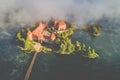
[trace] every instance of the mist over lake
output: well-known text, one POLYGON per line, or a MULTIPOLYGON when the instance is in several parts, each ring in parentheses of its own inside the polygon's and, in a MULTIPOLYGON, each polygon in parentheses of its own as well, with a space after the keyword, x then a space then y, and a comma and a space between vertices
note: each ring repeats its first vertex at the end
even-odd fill
POLYGON ((0 80, 23 80, 25 73, 25 69, 26 71, 31 55, 26 54, 18 48, 17 49, 16 33, 20 30, 18 29, 23 28, 37 21, 43 20, 47 21, 51 19, 52 18, 57 18, 63 20, 70 21, 79 26, 79 30, 75 31, 74 35, 71 37, 73 41, 76 40, 83 42, 96 50, 100 57, 98 59, 94 59, 88 60, 86 59, 82 60, 79 55, 58 55, 51 53, 53 54, 38 54, 36 61, 34 65, 33 70, 30 77, 30 80, 74 80, 78 79, 89 80, 105 80, 103 79, 109 80, 107 79, 114 80, 119 80, 120 78, 119 76, 120 72, 120 42, 119 44, 120 38, 120 11, 119 9, 120 5, 120 1, 116 0, 110 0, 112 1, 106 0, 64 0, 50 0, 52 1, 44 0, 3 0, 5 1, 0 0, 0 80), (81 26, 85 24, 93 24, 95 23, 100 24, 102 27, 102 31, 100 36, 98 37, 92 37, 87 33, 81 30, 81 26))

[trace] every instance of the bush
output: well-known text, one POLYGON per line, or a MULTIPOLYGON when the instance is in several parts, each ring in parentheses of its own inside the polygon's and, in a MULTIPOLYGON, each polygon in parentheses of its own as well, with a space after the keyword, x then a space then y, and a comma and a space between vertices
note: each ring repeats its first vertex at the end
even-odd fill
POLYGON ((66 53, 67 46, 63 43, 61 43, 59 53, 64 54, 66 53))
POLYGON ((75 45, 76 47, 75 46, 76 51, 81 51, 81 46, 79 41, 76 41, 75 45))
POLYGON ((50 48, 48 48, 44 46, 41 46, 40 51, 41 52, 48 53, 46 52, 51 52, 53 50, 50 48))
POLYGON ((68 54, 73 53, 75 50, 75 46, 72 44, 68 44, 67 47, 68 54))

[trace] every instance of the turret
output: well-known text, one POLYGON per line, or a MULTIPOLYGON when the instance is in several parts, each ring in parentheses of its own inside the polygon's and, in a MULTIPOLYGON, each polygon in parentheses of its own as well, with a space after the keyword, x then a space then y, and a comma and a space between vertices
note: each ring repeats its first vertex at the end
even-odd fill
POLYGON ((30 40, 33 40, 32 32, 28 29, 27 36, 30 40))

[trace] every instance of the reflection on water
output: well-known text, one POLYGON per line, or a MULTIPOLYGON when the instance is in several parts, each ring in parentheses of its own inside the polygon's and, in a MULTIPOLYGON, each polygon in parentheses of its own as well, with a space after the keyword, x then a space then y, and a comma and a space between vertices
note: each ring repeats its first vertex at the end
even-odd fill
MULTIPOLYGON (((80 56, 72 56, 74 55, 68 56, 64 55, 44 54, 39 54, 34 65, 33 70, 31 74, 30 80, 47 80, 45 79, 54 80, 64 80, 66 77, 66 80, 70 79, 72 80, 76 78, 80 78, 79 79, 83 78, 84 80, 88 79, 97 80, 106 78, 109 79, 109 76, 111 80, 112 78, 115 80, 118 78, 120 78, 118 74, 120 74, 120 52, 120 43, 119 45, 120 37, 120 25, 118 21, 119 20, 109 20, 108 18, 108 21, 103 21, 105 20, 97 21, 103 26, 103 30, 101 36, 94 38, 91 37, 86 33, 80 30, 77 31, 72 38, 76 40, 78 40, 87 44, 88 45, 89 45, 96 49, 97 52, 99 53, 100 57, 99 59, 91 60, 84 60, 80 59, 80 56)), ((25 54, 16 47, 15 33, 17 30, 11 31, 12 29, 8 30, 5 31, 7 32, 0 32, 0 76, 0 80, 14 80, 23 79, 25 73, 26 67, 29 65, 27 64, 31 55, 29 55, 25 54)))

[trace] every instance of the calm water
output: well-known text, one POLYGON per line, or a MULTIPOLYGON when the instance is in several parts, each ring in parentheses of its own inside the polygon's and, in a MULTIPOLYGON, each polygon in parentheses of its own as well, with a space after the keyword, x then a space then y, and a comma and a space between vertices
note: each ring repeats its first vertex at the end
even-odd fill
MULTIPOLYGON (((72 37, 73 40, 78 40, 85 43, 87 45, 89 45, 96 49, 100 56, 98 59, 90 60, 85 59, 81 59, 79 55, 64 55, 44 54, 39 54, 34 65, 33 70, 30 77, 30 80, 109 80, 107 79, 114 80, 120 80, 119 73, 120 75, 120 42, 119 44, 120 38, 120 26, 119 19, 101 19, 101 20, 97 22, 103 26, 103 30, 100 37, 94 38, 91 37, 86 33, 80 30, 76 31, 76 32, 72 37)), ((8 28, 7 29, 1 30, 0 35, 0 80, 23 80, 25 73, 25 71, 28 65, 27 62, 28 64, 31 55, 27 55, 25 54, 16 47, 17 41, 16 43, 15 36, 15 32, 19 29, 8 28)))

